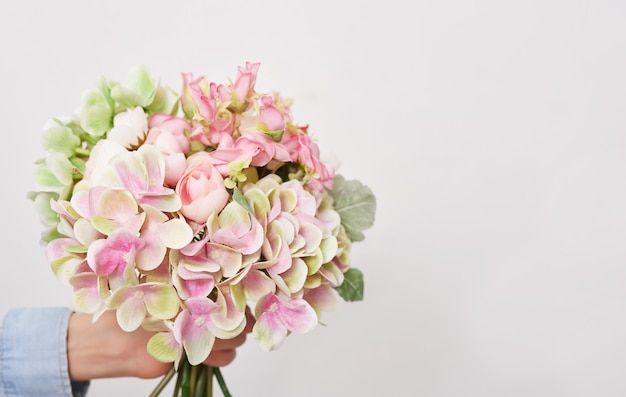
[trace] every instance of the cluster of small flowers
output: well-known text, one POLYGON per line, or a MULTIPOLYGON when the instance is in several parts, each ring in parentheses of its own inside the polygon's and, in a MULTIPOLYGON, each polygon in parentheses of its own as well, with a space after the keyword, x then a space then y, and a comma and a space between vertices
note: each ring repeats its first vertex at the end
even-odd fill
POLYGON ((363 238, 361 231, 373 223, 375 200, 370 190, 356 181, 346 181, 324 162, 306 126, 293 123, 288 101, 277 95, 254 91, 259 63, 246 63, 229 84, 217 84, 184 72, 182 96, 159 84, 142 65, 131 69, 125 85, 103 78, 97 87, 85 92, 76 116, 67 120, 57 119, 44 133, 44 146, 47 153, 35 175, 42 188, 30 194, 47 229, 42 235, 47 257, 55 273, 73 288, 73 309, 99 317, 105 310, 115 310, 120 327, 128 332, 142 326, 157 332, 148 345, 149 352, 161 361, 178 363, 184 355, 192 366, 205 361, 216 337, 226 339, 238 335, 246 326, 246 311, 249 306, 255 319, 252 336, 265 351, 279 347, 290 332, 307 332, 316 326, 322 312, 334 310, 340 296, 352 301, 362 295, 362 276, 349 265, 351 243, 363 238), (340 290, 347 275, 361 279, 350 283, 351 291, 340 290))

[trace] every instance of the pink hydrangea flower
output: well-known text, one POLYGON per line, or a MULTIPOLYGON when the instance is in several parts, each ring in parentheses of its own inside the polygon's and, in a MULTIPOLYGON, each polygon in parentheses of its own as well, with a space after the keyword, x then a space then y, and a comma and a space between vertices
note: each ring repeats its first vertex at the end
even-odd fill
POLYGON ((258 300, 255 309, 256 322, 253 328, 252 334, 262 349, 269 351, 280 347, 288 334, 292 332, 301 333, 305 333, 311 330, 316 325, 318 320, 315 311, 304 299, 298 298, 285 299, 273 294, 268 294, 258 300))
POLYGON ((158 319, 165 320, 175 317, 180 310, 180 306, 178 296, 172 285, 161 283, 144 283, 139 285, 124 286, 114 291, 107 302, 109 307, 116 309, 116 316, 119 324, 122 329, 128 332, 132 332, 141 326, 148 314, 158 319))
POLYGON ((257 219, 238 203, 233 201, 227 204, 218 216, 217 212, 212 213, 207 221, 208 234, 210 239, 213 243, 224 245, 232 248, 244 255, 251 255, 260 251, 264 240, 264 231, 262 226, 257 219))
POLYGON ((177 340, 185 349, 190 364, 197 365, 203 362, 209 355, 216 337, 227 339, 239 334, 245 326, 245 315, 236 309, 231 299, 220 293, 216 302, 204 297, 200 298, 190 298, 185 301, 186 308, 176 318, 174 325, 174 334, 177 340))
POLYGON ((107 276, 114 275, 121 279, 125 279, 124 274, 128 266, 133 266, 137 252, 144 247, 145 242, 126 229, 116 229, 107 239, 102 239, 94 241, 88 248, 87 255, 87 261, 89 265, 98 276, 107 276))

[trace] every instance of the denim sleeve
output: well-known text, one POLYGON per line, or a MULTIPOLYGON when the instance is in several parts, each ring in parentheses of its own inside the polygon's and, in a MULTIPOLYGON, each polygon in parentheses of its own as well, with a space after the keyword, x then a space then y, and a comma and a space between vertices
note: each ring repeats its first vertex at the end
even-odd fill
POLYGON ((0 397, 11 397, 15 396, 26 397, 31 396, 62 397, 85 397, 90 382, 70 382, 68 370, 66 343, 68 323, 71 312, 68 308, 50 308, 21 308, 13 309, 4 314, 0 314, 0 397))

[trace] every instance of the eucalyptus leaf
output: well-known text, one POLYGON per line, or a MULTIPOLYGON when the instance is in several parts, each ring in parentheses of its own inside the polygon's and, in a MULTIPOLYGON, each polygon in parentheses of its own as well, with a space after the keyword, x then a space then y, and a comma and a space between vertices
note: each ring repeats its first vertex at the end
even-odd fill
POLYGON ((363 273, 359 270, 355 268, 349 268, 344 274, 344 280, 342 284, 335 288, 341 297, 346 301, 359 301, 363 300, 364 292, 364 280, 363 273))
POLYGON ((376 199, 371 189, 360 182, 356 180, 346 180, 342 175, 336 175, 334 181, 334 186, 330 193, 334 202, 333 207, 339 214, 341 218, 341 223, 344 227, 348 236, 351 241, 361 241, 365 238, 363 231, 367 229, 373 225, 375 217, 376 205, 376 199))

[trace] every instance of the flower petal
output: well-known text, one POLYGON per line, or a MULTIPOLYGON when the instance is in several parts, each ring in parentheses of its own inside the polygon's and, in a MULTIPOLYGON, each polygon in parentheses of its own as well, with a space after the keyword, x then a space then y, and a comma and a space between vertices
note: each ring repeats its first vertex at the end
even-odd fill
POLYGON ((182 352, 182 348, 178 342, 177 343, 171 332, 159 332, 152 336, 148 342, 147 349, 149 354, 160 362, 174 362, 179 358, 182 352))
POLYGON ((276 313, 267 312, 258 317, 253 327, 252 334, 254 338, 261 348, 266 351, 274 350, 280 347, 287 335, 287 329, 281 321, 276 313))
POLYGON ((117 320, 120 326, 124 331, 131 332, 140 327, 146 315, 146 308, 144 302, 140 299, 136 297, 130 297, 120 304, 116 310, 116 314, 117 320))
POLYGON ((207 358, 210 353, 216 337, 207 329, 205 321, 208 319, 204 316, 191 316, 188 311, 183 311, 178 316, 175 323, 175 327, 181 335, 183 346, 190 364, 197 365, 201 363, 207 358))
POLYGON ((181 249, 191 242, 193 237, 193 232, 190 226, 182 219, 175 218, 161 224, 158 232, 161 239, 167 247, 175 249, 181 249))
POLYGON ((180 308, 180 302, 176 291, 172 285, 154 283, 156 284, 145 284, 143 285, 145 293, 144 300, 147 309, 150 314, 155 317, 163 320, 173 318, 178 312, 180 308))
POLYGON ((281 276, 287 285, 291 293, 295 293, 299 291, 303 288, 308 272, 308 268, 305 262, 300 258, 293 258, 292 265, 288 270, 281 274, 281 276))
POLYGON ((314 310, 304 299, 298 298, 292 298, 287 304, 283 304, 278 311, 281 320, 285 325, 289 331, 299 333, 305 333, 309 331, 317 325, 318 319, 314 310))

